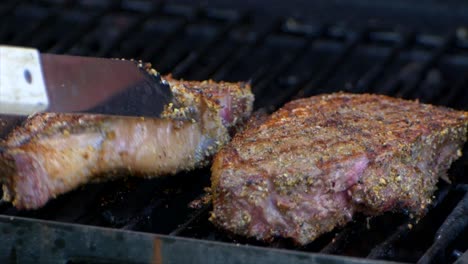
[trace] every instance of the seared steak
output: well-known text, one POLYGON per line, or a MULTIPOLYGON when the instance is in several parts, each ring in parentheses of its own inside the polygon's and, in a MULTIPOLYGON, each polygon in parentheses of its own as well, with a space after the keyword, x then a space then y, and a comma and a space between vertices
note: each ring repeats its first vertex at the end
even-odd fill
POLYGON ((439 177, 447 179, 446 172, 452 162, 461 156, 461 147, 466 139, 468 120, 468 113, 379 95, 337 93, 297 100, 286 104, 283 108, 262 120, 252 120, 247 129, 238 135, 216 155, 212 168, 213 213, 210 219, 216 225, 233 233, 268 241, 276 237, 290 238, 299 244, 307 244, 318 236, 350 221, 357 210, 372 215, 404 209, 421 216, 429 205, 439 177))
POLYGON ((206 165, 219 147, 230 141, 230 131, 247 119, 252 110, 253 96, 248 85, 241 83, 216 83, 211 81, 199 82, 178 81, 167 77, 174 95, 174 101, 166 107, 161 119, 107 116, 83 114, 61 114, 45 113, 34 115, 21 127, 12 132, 0 146, 0 174, 3 184, 4 200, 11 201, 16 207, 29 209, 41 207, 50 199, 88 182, 106 180, 121 175, 122 171, 139 176, 148 177, 170 174, 206 165))

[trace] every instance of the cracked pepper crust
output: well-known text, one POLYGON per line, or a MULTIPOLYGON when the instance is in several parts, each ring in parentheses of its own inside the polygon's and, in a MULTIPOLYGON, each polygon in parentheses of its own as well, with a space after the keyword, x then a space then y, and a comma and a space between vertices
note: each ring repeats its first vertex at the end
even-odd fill
POLYGON ((452 162, 461 156, 461 148, 466 139, 468 120, 468 113, 380 95, 336 93, 292 101, 270 116, 252 120, 247 128, 235 136, 233 140, 216 155, 212 169, 213 212, 210 220, 218 226, 233 233, 268 241, 278 237, 290 238, 299 244, 307 244, 318 236, 350 221, 354 213, 358 211, 371 215, 376 215, 388 211, 407 210, 417 215, 424 215, 439 177, 447 179, 446 172, 452 162))
MULTIPOLYGON (((0 146, 0 174, 3 185, 4 200, 12 202, 14 206, 20 209, 34 209, 43 206, 48 200, 89 182, 103 181, 124 175, 151 177, 176 173, 183 170, 189 170, 207 165, 219 148, 230 140, 230 133, 250 116, 254 99, 249 85, 243 83, 180 81, 168 76, 164 79, 169 83, 174 96, 173 102, 166 106, 161 118, 123 117, 83 114, 65 114, 45 113, 37 114, 29 118, 24 125, 14 130, 0 146)), ((152 69, 146 68, 152 74, 159 74, 152 69)))

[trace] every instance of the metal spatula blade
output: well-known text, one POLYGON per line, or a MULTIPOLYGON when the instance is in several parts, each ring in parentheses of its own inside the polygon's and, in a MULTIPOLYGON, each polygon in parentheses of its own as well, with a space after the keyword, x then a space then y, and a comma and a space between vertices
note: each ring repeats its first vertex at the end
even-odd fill
POLYGON ((42 111, 55 112, 80 112, 115 115, 159 117, 165 105, 171 102, 172 94, 169 86, 155 70, 148 70, 140 63, 133 61, 64 55, 42 54, 35 49, 16 47, 0 46, 0 115, 16 115, 23 116, 42 111))

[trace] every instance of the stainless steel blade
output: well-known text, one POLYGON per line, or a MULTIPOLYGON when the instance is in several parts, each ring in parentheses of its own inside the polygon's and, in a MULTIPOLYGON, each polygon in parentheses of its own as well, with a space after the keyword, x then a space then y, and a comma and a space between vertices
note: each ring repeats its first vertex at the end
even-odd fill
POLYGON ((83 112, 104 114, 159 117, 164 108, 172 99, 172 94, 168 83, 162 80, 160 75, 156 72, 150 73, 139 63, 132 61, 62 55, 41 54, 41 61, 43 73, 49 99, 49 107, 46 111, 61 112, 83 112))

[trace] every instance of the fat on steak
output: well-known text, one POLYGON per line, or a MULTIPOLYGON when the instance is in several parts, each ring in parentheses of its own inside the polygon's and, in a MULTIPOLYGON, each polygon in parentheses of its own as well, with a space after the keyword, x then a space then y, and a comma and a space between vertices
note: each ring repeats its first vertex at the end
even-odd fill
POLYGON ((161 118, 121 117, 85 114, 68 114, 46 113, 37 114, 29 118, 24 125, 13 131, 4 142, 0 142, 0 179, 3 184, 3 199, 12 202, 14 206, 20 209, 34 209, 45 205, 50 199, 90 182, 103 181, 123 175, 133 175, 145 177, 153 177, 170 174, 207 165, 218 149, 230 140, 230 133, 250 116, 254 98, 249 85, 242 83, 180 81, 167 76, 174 98, 173 103, 166 106, 161 118))
POLYGON ((346 223, 351 220, 355 212, 362 212, 369 215, 376 215, 389 211, 407 210, 422 217, 431 201, 431 197, 440 177, 448 180, 446 173, 451 163, 462 155, 460 150, 466 139, 468 120, 468 113, 380 95, 336 93, 292 101, 270 116, 251 120, 249 125, 215 156, 212 171, 213 210, 210 219, 215 225, 232 233, 267 241, 280 237, 291 239, 301 245, 309 243, 320 235, 346 223))

